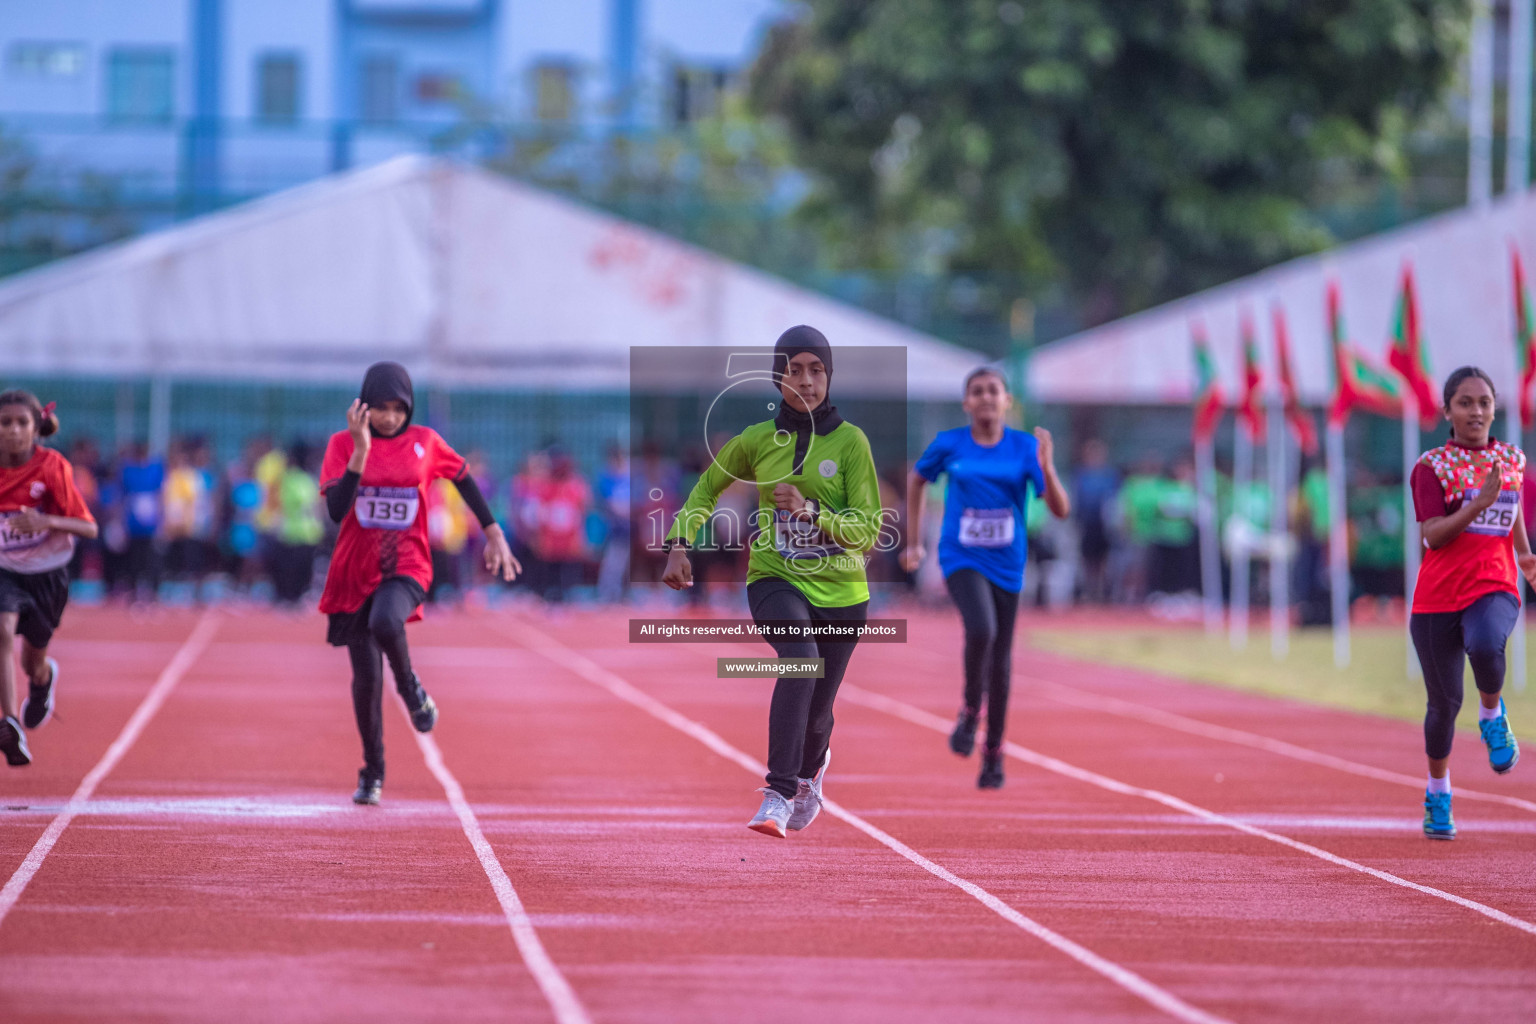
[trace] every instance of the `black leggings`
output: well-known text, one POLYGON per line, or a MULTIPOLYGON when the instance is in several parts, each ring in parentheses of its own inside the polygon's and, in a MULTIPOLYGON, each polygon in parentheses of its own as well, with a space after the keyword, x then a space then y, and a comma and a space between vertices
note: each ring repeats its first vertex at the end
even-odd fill
POLYGON ((1456 718, 1462 704, 1465 662, 1470 661, 1478 691, 1494 695, 1502 691, 1505 671, 1505 645, 1518 617, 1519 605, 1513 593, 1497 592, 1483 596, 1461 611, 1438 613, 1414 613, 1410 619, 1410 633, 1420 662, 1428 697, 1424 728, 1427 756, 1437 760, 1450 756, 1456 718))
MULTIPOLYGON (((799 779, 815 776, 826 756, 833 725, 833 703, 857 642, 816 639, 771 640, 778 658, 824 658, 823 678, 779 678, 770 705, 767 786, 790 799, 797 793, 799 779)), ((756 623, 772 622, 864 624, 869 602, 842 607, 822 607, 811 604, 799 589, 783 579, 759 579, 749 584, 746 593, 753 618, 756 623)))
POLYGON ((977 570, 967 568, 958 570, 946 577, 946 585, 961 615, 964 626, 964 704, 971 714, 979 714, 985 689, 987 699, 986 747, 997 749, 1003 741, 1011 684, 1011 657, 1019 594, 998 587, 977 570))
POLYGON ((396 577, 385 580, 370 598, 366 629, 349 640, 347 646, 352 667, 352 694, 357 724, 363 746, 365 770, 369 776, 382 781, 384 777, 383 720, 382 704, 383 684, 383 657, 387 657, 398 691, 410 709, 418 709, 423 699, 411 665, 406 636, 405 623, 421 600, 421 588, 415 581, 396 577))

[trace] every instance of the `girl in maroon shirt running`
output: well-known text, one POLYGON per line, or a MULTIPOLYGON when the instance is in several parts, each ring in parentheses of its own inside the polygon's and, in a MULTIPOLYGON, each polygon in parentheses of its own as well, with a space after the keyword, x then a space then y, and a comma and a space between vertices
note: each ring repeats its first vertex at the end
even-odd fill
POLYGON ((1421 455, 1409 478, 1425 547, 1415 592, 1409 628, 1425 679, 1427 706, 1424 728, 1429 768, 1423 829, 1429 839, 1455 838, 1448 765, 1456 718, 1462 702, 1464 666, 1470 660, 1480 698, 1479 725, 1493 771, 1503 774, 1513 769, 1520 755, 1501 697, 1505 671, 1505 645, 1519 614, 1519 573, 1536 584, 1536 556, 1531 552, 1519 500, 1526 458, 1519 448, 1490 438, 1497 398, 1490 378, 1477 367, 1462 367, 1449 376, 1443 390, 1444 414, 1452 429, 1448 443, 1421 455))

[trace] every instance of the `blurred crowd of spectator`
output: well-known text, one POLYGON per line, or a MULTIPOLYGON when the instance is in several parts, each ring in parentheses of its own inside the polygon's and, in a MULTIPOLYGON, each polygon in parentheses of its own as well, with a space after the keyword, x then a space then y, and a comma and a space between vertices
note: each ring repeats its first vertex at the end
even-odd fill
MULTIPOLYGON (((246 598, 297 606, 317 593, 335 531, 319 499, 318 447, 300 440, 279 446, 263 436, 249 440, 238 457, 221 465, 201 438, 182 437, 160 458, 138 443, 107 459, 89 439, 75 442, 67 452, 102 530, 98 540, 80 545, 73 567, 75 578, 110 600, 197 602, 246 598)), ((643 442, 633 463, 624 447, 611 446, 593 479, 560 444, 550 441, 527 453, 509 480, 493 480, 481 453, 468 453, 469 467, 506 530, 525 571, 513 587, 554 604, 574 599, 619 602, 634 599, 633 583, 658 582, 666 558, 656 542, 710 459, 703 447, 674 456, 653 442, 643 442)), ((1061 469, 1074 498, 1071 518, 1056 521, 1037 500, 1029 510, 1027 600, 1036 606, 1147 605, 1170 618, 1196 614, 1201 581, 1195 465, 1187 453, 1164 463, 1151 457, 1118 467, 1103 441, 1089 439, 1061 469)), ((1224 588, 1229 588, 1231 559, 1245 552, 1252 560, 1253 604, 1264 604, 1270 565, 1286 566, 1301 623, 1328 622, 1329 513, 1323 468, 1307 458, 1287 495, 1292 532, 1277 545, 1269 532, 1272 495, 1262 478, 1236 487, 1223 466, 1217 487, 1224 588)), ((1401 481, 1355 468, 1347 492, 1352 595, 1387 603, 1403 594, 1403 498, 1401 481)), ((429 599, 451 602, 492 582, 480 567, 481 531, 455 488, 439 480, 426 505, 436 578, 429 599)), ((757 494, 740 482, 727 489, 692 558, 697 584, 685 597, 697 607, 732 599, 726 584, 743 580, 757 494)), ((933 563, 911 576, 897 566, 898 547, 872 553, 870 579, 905 585, 922 598, 943 601, 943 584, 933 563)), ((901 529, 904 466, 891 465, 881 473, 882 499, 901 529)), ((928 492, 935 505, 943 500, 942 480, 928 492)), ((659 587, 645 587, 644 599, 658 599, 659 587)))

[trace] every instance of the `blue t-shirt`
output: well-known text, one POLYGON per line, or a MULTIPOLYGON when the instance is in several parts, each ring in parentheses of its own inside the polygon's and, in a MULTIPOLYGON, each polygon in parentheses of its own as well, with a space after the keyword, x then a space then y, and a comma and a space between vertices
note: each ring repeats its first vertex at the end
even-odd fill
POLYGON ((931 483, 942 473, 948 475, 943 526, 938 551, 941 569, 946 577, 963 568, 975 569, 1000 588, 1015 593, 1022 590, 1026 550, 1026 506, 1029 485, 1039 494, 1045 493, 1044 473, 1038 458, 1038 440, 1031 434, 1005 427, 1000 443, 988 448, 973 441, 969 425, 939 433, 918 460, 914 470, 931 483))
POLYGON ((128 462, 122 465, 120 475, 124 495, 128 536, 137 538, 154 537, 162 520, 163 508, 161 491, 165 476, 163 463, 153 458, 144 462, 128 462))

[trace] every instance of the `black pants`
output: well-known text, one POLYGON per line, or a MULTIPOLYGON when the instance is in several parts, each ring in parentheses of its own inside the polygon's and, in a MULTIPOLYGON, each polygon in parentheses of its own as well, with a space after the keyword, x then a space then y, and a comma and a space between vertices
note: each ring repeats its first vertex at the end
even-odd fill
POLYGON ((1426 753, 1433 760, 1450 756, 1455 722, 1462 703, 1465 662, 1470 661, 1478 690, 1491 695, 1502 691, 1505 671, 1505 645, 1517 619, 1519 605, 1513 593, 1497 592, 1483 596, 1461 611, 1438 613, 1414 613, 1410 619, 1410 632, 1421 666, 1428 697, 1424 726, 1426 753))
POLYGON ((976 569, 959 569, 946 578, 946 586, 961 615, 964 627, 964 705, 973 714, 979 714, 985 691, 987 711, 986 747, 996 750, 1001 744, 1004 736, 1011 685, 1011 657, 1019 595, 998 587, 976 569))
MULTIPOLYGON (((779 678, 770 705, 767 786, 792 799, 798 789, 798 778, 810 778, 823 766, 833 726, 833 703, 857 642, 791 638, 771 641, 778 658, 824 658, 823 678, 779 678)), ((785 580, 763 578, 747 585, 748 602, 755 623, 771 622, 864 624, 869 602, 829 608, 812 605, 800 590, 785 580)))
POLYGON ((162 570, 161 554, 152 536, 134 536, 129 538, 126 556, 126 570, 131 589, 132 597, 136 600, 157 600, 162 570))
POLYGON ((297 603, 310 587, 313 578, 314 564, 317 549, 317 545, 298 545, 274 542, 271 552, 271 569, 276 599, 280 602, 290 604, 297 603))
POLYGON ((15 633, 36 650, 45 650, 59 625, 69 596, 69 577, 67 567, 36 573, 18 573, 0 568, 0 613, 15 613, 19 616, 15 633))
POLYGON ((417 709, 424 699, 411 666, 404 624, 425 595, 417 581, 402 577, 393 577, 384 581, 369 599, 366 620, 358 623, 347 643, 353 673, 352 692, 356 720, 363 747, 365 773, 381 781, 384 777, 383 722, 383 658, 387 657, 398 691, 410 709, 417 709))

